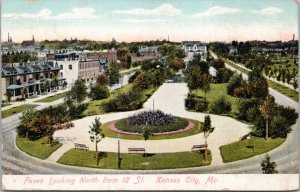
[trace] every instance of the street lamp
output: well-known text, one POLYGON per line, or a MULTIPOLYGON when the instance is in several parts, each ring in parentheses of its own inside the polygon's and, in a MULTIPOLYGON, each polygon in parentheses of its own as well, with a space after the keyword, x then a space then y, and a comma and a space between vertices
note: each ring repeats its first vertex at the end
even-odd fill
POLYGON ((118 132, 118 169, 120 169, 121 165, 120 152, 120 135, 118 132))

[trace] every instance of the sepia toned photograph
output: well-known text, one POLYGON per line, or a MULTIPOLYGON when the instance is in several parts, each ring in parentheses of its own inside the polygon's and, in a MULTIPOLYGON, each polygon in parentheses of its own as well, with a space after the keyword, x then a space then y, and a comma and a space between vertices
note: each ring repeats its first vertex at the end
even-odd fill
POLYGON ((69 190, 73 191, 102 190, 154 190, 279 191, 297 190, 299 186, 299 30, 299 0, 110 0, 0 0, 1 31, 1 172, 2 190, 69 190))

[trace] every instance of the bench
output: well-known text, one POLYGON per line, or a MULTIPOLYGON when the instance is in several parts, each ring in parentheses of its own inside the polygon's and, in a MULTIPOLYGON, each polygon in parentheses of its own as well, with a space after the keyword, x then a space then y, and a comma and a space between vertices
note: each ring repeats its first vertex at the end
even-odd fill
POLYGON ((203 145, 193 145, 192 149, 190 150, 193 151, 199 151, 206 150, 204 149, 208 146, 205 144, 201 144, 203 145))
POLYGON ((245 135, 241 137, 240 136, 240 141, 243 141, 249 138, 247 137, 250 137, 250 133, 245 135))
POLYGON ((146 152, 145 148, 128 148, 128 152, 129 154, 134 153, 145 153, 146 152))
POLYGON ((89 150, 89 146, 88 148, 85 144, 74 143, 75 149, 78 149, 87 150, 85 151, 89 150))

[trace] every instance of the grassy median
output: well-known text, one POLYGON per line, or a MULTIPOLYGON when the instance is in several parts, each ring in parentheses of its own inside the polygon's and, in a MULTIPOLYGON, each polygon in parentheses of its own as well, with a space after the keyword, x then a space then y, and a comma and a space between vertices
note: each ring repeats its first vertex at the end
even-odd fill
POLYGON ((271 139, 265 140, 264 138, 251 136, 251 138, 243 141, 239 141, 226 145, 220 147, 221 153, 223 160, 224 163, 240 160, 245 159, 261 154, 265 153, 281 145, 285 140, 285 138, 281 138, 271 139))
MULTIPOLYGON (((130 170, 143 170, 166 169, 182 168, 191 167, 196 167, 210 165, 211 161, 211 154, 209 151, 209 158, 207 163, 204 163, 204 154, 197 152, 179 152, 177 153, 167 153, 147 154, 147 164, 144 154, 128 154, 123 153, 120 155, 121 159, 121 169, 130 170)), ((96 158, 95 151, 88 151, 76 149, 71 149, 64 154, 57 162, 63 164, 77 166, 97 168, 110 169, 118 169, 118 153, 102 152, 100 154, 100 159, 98 167, 96 164, 96 158)))
POLYGON ((48 102, 52 102, 59 99, 64 98, 66 96, 67 92, 63 92, 65 93, 61 93, 47 97, 46 98, 35 101, 36 102, 43 102, 47 103, 48 102))
POLYGON ((28 109, 37 107, 39 105, 26 104, 19 106, 15 107, 2 111, 2 118, 8 117, 15 114, 22 112, 28 109))
POLYGON ((16 144, 20 150, 30 155, 41 159, 45 159, 47 158, 55 151, 60 147, 63 145, 57 141, 53 142, 52 146, 47 143, 47 138, 44 137, 34 141, 28 140, 28 142, 26 138, 22 138, 18 136, 17 136, 16 140, 16 144))

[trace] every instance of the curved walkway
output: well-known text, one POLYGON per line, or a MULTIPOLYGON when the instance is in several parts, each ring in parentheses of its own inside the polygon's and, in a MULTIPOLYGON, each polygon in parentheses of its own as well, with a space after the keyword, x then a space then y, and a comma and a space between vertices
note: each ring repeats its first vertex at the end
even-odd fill
MULTIPOLYGON (((185 83, 164 83, 144 105, 144 108, 138 111, 147 110, 153 110, 153 100, 154 102, 154 108, 177 116, 199 120, 203 122, 206 114, 204 113, 189 112, 185 110, 184 101, 188 93, 188 89, 185 83)), ((250 132, 249 126, 232 118, 216 115, 211 115, 212 124, 215 128, 214 132, 208 137, 208 144, 213 156, 212 161, 212 165, 216 165, 223 164, 219 148, 221 146, 239 140, 240 137, 250 132)), ((198 134, 182 138, 163 140, 150 140, 145 142, 144 140, 125 140, 121 139, 121 153, 127 153, 129 147, 142 147, 146 148, 147 152, 154 153, 181 152, 186 151, 190 151, 193 145, 200 144, 204 144, 204 138, 203 133, 198 134)), ((73 121, 75 126, 74 128, 56 131, 53 137, 63 143, 63 146, 53 153, 47 160, 49 161, 56 162, 65 152, 74 147, 74 143, 81 143, 87 145, 92 151, 95 147, 94 144, 90 140, 88 130, 89 130, 89 126, 94 120, 96 116, 92 116, 73 121)), ((114 138, 105 138, 98 144, 98 148, 102 151, 111 152, 117 152, 117 146, 118 139, 114 138)), ((137 111, 129 111, 131 112, 110 113, 112 114, 97 115, 102 123, 104 123, 126 117, 137 112, 137 111)))

